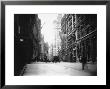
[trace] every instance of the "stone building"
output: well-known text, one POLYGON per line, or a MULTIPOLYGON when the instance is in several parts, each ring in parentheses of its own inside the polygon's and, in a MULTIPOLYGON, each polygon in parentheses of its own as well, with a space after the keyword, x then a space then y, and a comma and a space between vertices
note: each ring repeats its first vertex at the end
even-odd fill
POLYGON ((62 19, 61 22, 61 29, 63 37, 62 38, 61 49, 64 62, 65 61, 67 61, 72 62, 76 60, 75 55, 75 53, 74 55, 76 48, 75 50, 76 44, 75 43, 76 39, 75 32, 75 15, 73 14, 65 14, 62 19))
POLYGON ((48 43, 44 41, 44 37, 45 36, 41 35, 41 39, 40 44, 41 48, 40 57, 41 58, 40 61, 44 61, 44 62, 48 60, 49 60, 49 44, 48 43))
MULTIPOLYGON (((40 21, 38 21, 38 17, 36 13, 36 15, 34 14, 15 14, 14 17, 14 75, 16 76, 20 75, 21 71, 26 64, 31 62, 33 61, 32 57, 33 59, 33 55, 35 55, 35 50, 37 45, 38 47, 39 40, 39 36, 38 38, 40 31, 40 29, 38 29, 40 25, 40 23, 39 25, 40 21)), ((37 49, 36 51, 38 51, 37 49)))
POLYGON ((66 24, 66 15, 64 15, 61 20, 61 32, 59 33, 61 40, 61 46, 60 55, 60 59, 61 57, 63 61, 66 61, 66 55, 67 51, 66 53, 67 47, 67 41, 66 37, 67 37, 66 24))
POLYGON ((78 61, 82 61, 81 60, 83 56, 86 60, 87 61, 91 61, 95 62, 97 59, 97 15, 95 14, 66 14, 62 17, 61 24, 61 55, 64 61, 74 62, 78 61))
POLYGON ((38 15, 35 15, 35 22, 33 26, 33 61, 39 61, 40 60, 39 57, 40 59, 41 47, 41 43, 40 45, 41 39, 41 21, 38 17, 38 15))
POLYGON ((75 15, 76 17, 76 22, 75 20, 76 26, 76 28, 75 26, 77 33, 77 37, 76 41, 77 45, 77 60, 78 58, 80 62, 81 60, 81 58, 84 57, 86 57, 84 58, 88 61, 93 61, 94 63, 97 59, 97 15, 95 14, 77 14, 75 15))

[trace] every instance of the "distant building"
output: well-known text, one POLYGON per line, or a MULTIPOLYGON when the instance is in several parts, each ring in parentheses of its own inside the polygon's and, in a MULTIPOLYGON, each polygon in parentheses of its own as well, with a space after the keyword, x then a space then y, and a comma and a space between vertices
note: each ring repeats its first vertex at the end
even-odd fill
POLYGON ((52 61, 54 54, 53 49, 53 45, 52 43, 49 47, 49 60, 52 61))
POLYGON ((49 60, 49 46, 47 42, 45 43, 44 44, 44 55, 46 60, 49 60))
POLYGON ((53 45, 53 56, 58 56, 58 53, 61 46, 61 41, 59 33, 61 30, 61 22, 62 14, 58 14, 56 19, 53 21, 54 27, 55 37, 53 45))
POLYGON ((41 35, 41 39, 40 43, 41 49, 40 56, 41 60, 39 61, 46 61, 46 58, 48 61, 49 57, 49 44, 48 43, 44 41, 44 37, 45 36, 41 35))

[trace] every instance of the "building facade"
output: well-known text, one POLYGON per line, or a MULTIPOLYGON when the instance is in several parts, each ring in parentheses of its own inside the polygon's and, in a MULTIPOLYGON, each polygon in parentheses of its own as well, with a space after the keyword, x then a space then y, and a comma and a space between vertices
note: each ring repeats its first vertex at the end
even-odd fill
POLYGON ((34 48, 36 44, 35 39, 37 40, 38 39, 40 38, 35 37, 35 33, 38 34, 37 31, 39 30, 34 28, 37 28, 38 25, 34 25, 36 24, 36 21, 37 15, 33 14, 15 14, 14 17, 14 75, 16 76, 20 75, 21 71, 26 64, 31 62, 34 60, 32 59, 35 51, 34 48))
POLYGON ((62 61, 66 61, 66 57, 67 53, 66 50, 67 52, 67 37, 66 24, 66 15, 64 15, 61 20, 61 33, 60 31, 61 44, 60 57, 62 61))
POLYGON ((40 43, 41 48, 40 57, 40 61, 41 61, 45 62, 49 60, 49 47, 48 43, 44 41, 44 36, 42 35, 40 43))
POLYGON ((41 21, 38 17, 38 15, 35 15, 35 22, 33 26, 33 61, 39 61, 40 60, 39 57, 40 59, 41 47, 41 43, 40 45, 41 39, 41 21))
POLYGON ((72 62, 76 60, 75 56, 75 52, 76 48, 75 50, 76 44, 75 43, 76 39, 75 30, 75 15, 73 14, 65 14, 62 19, 61 22, 61 28, 62 34, 65 36, 62 38, 61 49, 64 62, 65 61, 67 61, 72 62))
POLYGON ((76 24, 77 37, 76 41, 77 45, 77 58, 80 62, 83 56, 86 60, 86 61, 90 61, 95 62, 97 59, 97 15, 95 14, 77 14, 76 17, 76 22, 75 20, 76 24))
POLYGON ((84 56, 84 59, 86 59, 86 61, 91 61, 95 62, 97 59, 97 15, 95 14, 66 14, 62 17, 61 24, 61 34, 63 35, 61 39, 61 59, 62 57, 64 61, 74 62, 79 61, 81 61, 84 56))

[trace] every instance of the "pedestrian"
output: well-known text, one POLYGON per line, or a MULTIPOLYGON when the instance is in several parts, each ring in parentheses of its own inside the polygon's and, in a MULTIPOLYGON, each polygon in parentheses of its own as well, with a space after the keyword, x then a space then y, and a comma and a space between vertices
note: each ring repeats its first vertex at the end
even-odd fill
POLYGON ((82 69, 83 71, 86 63, 85 57, 82 57, 82 69))
POLYGON ((86 64, 87 61, 85 52, 84 48, 83 48, 81 61, 82 63, 82 69, 83 71, 86 64))

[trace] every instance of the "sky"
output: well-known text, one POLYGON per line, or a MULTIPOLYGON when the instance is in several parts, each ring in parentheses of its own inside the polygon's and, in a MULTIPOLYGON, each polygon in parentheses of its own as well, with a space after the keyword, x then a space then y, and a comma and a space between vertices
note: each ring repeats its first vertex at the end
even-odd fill
POLYGON ((46 43, 47 41, 50 46, 53 42, 54 44, 55 36, 55 28, 54 30, 55 27, 53 21, 57 19, 57 15, 59 14, 38 14, 38 16, 41 20, 41 28, 42 26, 41 32, 44 36, 44 40, 46 43))
POLYGON ((58 14, 49 14, 51 13, 47 14, 45 14, 41 13, 43 14, 38 14, 39 19, 41 19, 41 33, 44 37, 44 41, 47 42, 48 42, 49 46, 49 55, 51 55, 52 51, 53 48, 53 55, 57 55, 57 51, 60 45, 60 41, 59 30, 61 29, 57 30, 59 29, 55 29, 57 28, 57 24, 56 24, 58 20, 58 14))

